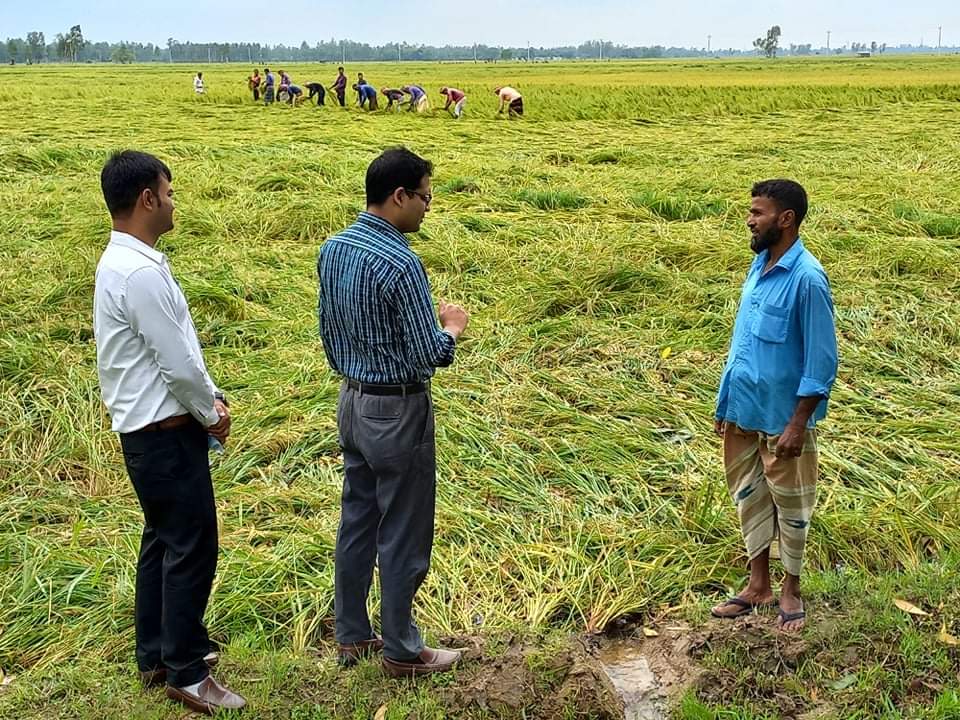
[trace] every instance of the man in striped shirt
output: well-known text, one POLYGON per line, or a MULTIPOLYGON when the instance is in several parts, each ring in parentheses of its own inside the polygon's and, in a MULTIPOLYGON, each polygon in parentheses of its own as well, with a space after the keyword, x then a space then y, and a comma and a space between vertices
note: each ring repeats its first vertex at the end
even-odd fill
POLYGON ((337 408, 339 438, 344 460, 344 482, 336 550, 335 587, 336 633, 341 664, 351 664, 363 656, 383 650, 383 668, 393 676, 409 676, 450 670, 460 657, 459 652, 425 647, 412 617, 412 601, 428 570, 433 542, 436 471, 433 406, 428 382, 437 368, 452 364, 457 340, 469 320, 462 307, 440 302, 438 323, 425 270, 404 234, 418 231, 431 202, 432 164, 404 148, 390 148, 372 162, 366 173, 366 209, 353 225, 322 244, 318 261, 320 330, 325 354, 333 370, 343 377, 337 408), (366 607, 374 565, 379 557, 382 640, 373 633, 366 607))

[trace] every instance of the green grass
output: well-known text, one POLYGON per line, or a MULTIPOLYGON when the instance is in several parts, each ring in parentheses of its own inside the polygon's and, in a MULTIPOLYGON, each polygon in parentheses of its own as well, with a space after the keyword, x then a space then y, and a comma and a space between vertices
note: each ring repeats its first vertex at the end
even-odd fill
MULTIPOLYGON (((960 538, 960 263, 951 220, 960 206, 957 57, 910 59, 515 65, 371 65, 355 67, 377 84, 420 79, 434 96, 441 84, 457 84, 471 95, 466 117, 367 114, 354 109, 254 106, 245 95, 246 66, 206 66, 210 95, 192 96, 192 67, 0 67, 0 534, 0 668, 17 676, 15 693, 0 690, 0 716, 88 717, 101 698, 111 718, 148 704, 131 680, 133 583, 141 517, 99 397, 90 327, 94 268, 110 228, 98 187, 98 171, 110 150, 131 145, 160 154, 173 168, 178 228, 161 242, 187 295, 212 373, 234 400, 235 426, 227 453, 214 466, 222 545, 218 578, 207 616, 213 636, 228 647, 227 678, 259 699, 276 691, 289 661, 294 685, 310 682, 314 649, 330 653, 333 562, 340 484, 334 413, 337 381, 329 372, 317 337, 315 259, 320 242, 352 221, 363 202, 364 169, 382 148, 402 141, 436 163, 435 202, 413 246, 425 262, 436 297, 466 304, 473 318, 454 365, 435 378, 439 479, 435 562, 418 599, 417 617, 433 638, 472 634, 488 640, 519 629, 546 638, 601 629, 623 614, 649 616, 676 605, 690 612, 743 581, 736 516, 726 497, 711 414, 741 284, 751 258, 744 222, 751 183, 767 176, 795 176, 812 195, 803 237, 832 278, 842 365, 821 437, 822 482, 808 553, 812 586, 821 587, 839 565, 871 584, 940 562, 960 538), (497 117, 493 87, 506 79, 523 90, 530 114, 520 122, 497 117), (674 444, 665 430, 691 432, 693 440, 674 444)), ((366 718, 383 681, 373 673, 342 676, 327 668, 316 677, 338 702, 310 710, 283 694, 289 714, 366 718)), ((942 708, 959 685, 939 654, 923 660, 928 628, 888 651, 903 660, 857 682, 893 688, 924 662, 943 673, 942 708)), ((411 708, 440 702, 440 687, 401 692, 411 708)), ((295 80, 326 79, 330 66, 292 66, 295 80)), ((848 706, 875 707, 865 689, 848 706)))

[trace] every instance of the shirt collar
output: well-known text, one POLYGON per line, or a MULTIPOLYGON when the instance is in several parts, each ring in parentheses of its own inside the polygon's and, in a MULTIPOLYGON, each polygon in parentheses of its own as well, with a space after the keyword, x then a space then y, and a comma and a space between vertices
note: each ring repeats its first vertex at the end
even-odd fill
POLYGON ((120 231, 112 230, 110 238, 110 244, 127 248, 140 253, 153 261, 159 265, 163 265, 166 260, 165 255, 151 247, 134 236, 120 231))
POLYGON ((379 231, 381 233, 400 242, 405 247, 409 247, 409 242, 405 235, 388 221, 369 212, 363 211, 358 216, 357 223, 379 231))
MULTIPOLYGON (((771 269, 779 268, 789 272, 793 267, 805 249, 801 238, 799 236, 795 242, 771 269)), ((770 251, 767 249, 761 253, 755 261, 758 267, 762 269, 766 264, 770 251)))

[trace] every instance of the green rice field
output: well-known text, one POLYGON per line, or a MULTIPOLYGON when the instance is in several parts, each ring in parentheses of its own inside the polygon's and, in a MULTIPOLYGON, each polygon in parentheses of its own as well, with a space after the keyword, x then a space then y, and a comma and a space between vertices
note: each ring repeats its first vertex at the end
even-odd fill
MULTIPOLYGON (((704 608, 745 580, 744 557, 712 427, 713 403, 751 250, 744 223, 753 181, 791 176, 808 188, 812 208, 801 234, 831 277, 842 360, 827 420, 821 426, 821 486, 807 554, 814 600, 854 586, 909 596, 896 579, 910 577, 911 599, 932 614, 924 620, 888 613, 886 631, 926 648, 915 660, 938 688, 917 705, 905 690, 913 676, 895 669, 832 692, 841 717, 959 717, 960 653, 936 637, 960 629, 960 57, 647 62, 348 65, 378 87, 419 81, 434 107, 423 115, 322 107, 254 104, 245 87, 246 65, 0 67, 0 669, 15 679, 0 690, 0 718, 182 718, 182 712, 137 688, 133 655, 134 573, 142 518, 98 393, 91 317, 95 267, 110 230, 98 173, 110 150, 133 147, 160 155, 173 169, 178 228, 161 241, 190 303, 212 375, 231 397, 235 423, 226 455, 213 459, 221 532, 221 562, 207 617, 212 636, 225 647, 225 678, 255 701, 245 718, 371 717, 382 703, 368 688, 385 684, 373 666, 338 675, 332 662, 333 558, 341 478, 334 414, 338 381, 327 368, 317 332, 315 262, 319 245, 362 210, 364 168, 385 147, 401 143, 435 162, 434 206, 412 244, 426 265, 436 298, 464 304, 472 316, 454 365, 435 377, 438 459, 437 530, 432 569, 417 599, 417 619, 430 638, 559 638, 601 633, 623 618, 681 617, 700 623, 704 608), (266 708, 288 679, 318 674, 326 693, 266 708), (528 108, 522 121, 496 115, 495 86, 517 86, 528 108), (461 87, 468 95, 465 117, 457 121, 442 112, 441 85, 461 87), (195 97, 191 77, 202 69, 209 93, 195 97)), ((402 700, 385 718, 444 717, 443 684, 389 688, 402 700)), ((694 693, 675 711, 685 717, 775 717, 775 701, 739 698, 744 714, 724 715, 694 693)), ((296 83, 334 81, 333 65, 284 66, 296 83)), ((464 717, 546 717, 541 707, 509 712, 473 706, 464 717)))

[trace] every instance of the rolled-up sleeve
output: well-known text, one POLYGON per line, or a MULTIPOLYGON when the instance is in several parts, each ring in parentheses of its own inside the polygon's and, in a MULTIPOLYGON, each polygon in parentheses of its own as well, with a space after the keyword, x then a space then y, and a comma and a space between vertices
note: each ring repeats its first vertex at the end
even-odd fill
POLYGON ((803 343, 803 365, 801 381, 797 390, 797 397, 829 397, 838 370, 838 355, 833 306, 829 286, 825 278, 809 278, 804 281, 800 288, 798 309, 803 343))
POLYGON ((408 265, 397 277, 393 289, 393 300, 401 321, 405 340, 415 365, 422 367, 447 367, 454 361, 456 341, 450 333, 439 328, 438 322, 425 271, 418 259, 408 265))
POLYGON ((187 334, 192 328, 185 328, 177 319, 176 302, 162 274, 153 268, 141 268, 128 277, 125 294, 127 317, 133 331, 139 335, 153 354, 161 376, 172 394, 203 426, 212 426, 220 420, 214 406, 214 394, 217 390, 209 376, 202 359, 193 351, 193 344, 187 334))

